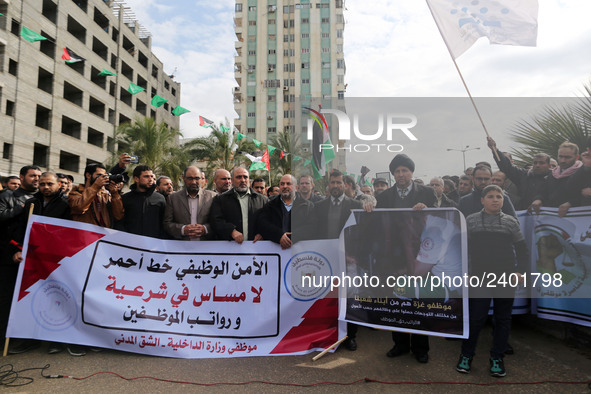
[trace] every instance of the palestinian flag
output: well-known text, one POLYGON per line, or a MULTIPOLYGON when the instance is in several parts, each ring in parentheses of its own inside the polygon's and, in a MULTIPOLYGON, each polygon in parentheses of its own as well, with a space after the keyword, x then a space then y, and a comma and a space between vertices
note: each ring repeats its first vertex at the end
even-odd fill
POLYGON ((76 54, 71 50, 66 47, 67 48, 63 48, 63 54, 61 58, 67 62, 65 63, 73 63, 82 62, 86 60, 86 59, 76 54))
POLYGON ((262 157, 258 158, 257 157, 255 161, 253 161, 249 169, 249 171, 259 170, 263 170, 270 171, 269 151, 266 149, 262 157))
POLYGON ((335 153, 330 139, 329 128, 326 120, 323 115, 319 112, 307 107, 305 107, 311 117, 314 119, 313 124, 313 139, 312 143, 313 153, 313 170, 315 179, 321 178, 327 172, 327 164, 331 162, 335 157, 335 153))
POLYGON ((204 128, 212 127, 212 126, 214 122, 204 117, 200 116, 199 117, 199 126, 206 127, 204 128))

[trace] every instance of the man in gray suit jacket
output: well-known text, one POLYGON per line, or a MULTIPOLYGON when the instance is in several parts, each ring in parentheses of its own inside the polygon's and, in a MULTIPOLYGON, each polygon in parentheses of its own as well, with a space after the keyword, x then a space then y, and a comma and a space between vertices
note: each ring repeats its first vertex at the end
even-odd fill
POLYGON ((209 215, 212 202, 216 194, 212 191, 203 189, 198 186, 203 176, 201 170, 195 166, 191 166, 186 168, 183 174, 183 181, 185 186, 179 191, 169 195, 166 206, 163 223, 165 231, 171 236, 176 239, 190 240, 213 239, 213 232, 209 223, 209 215))

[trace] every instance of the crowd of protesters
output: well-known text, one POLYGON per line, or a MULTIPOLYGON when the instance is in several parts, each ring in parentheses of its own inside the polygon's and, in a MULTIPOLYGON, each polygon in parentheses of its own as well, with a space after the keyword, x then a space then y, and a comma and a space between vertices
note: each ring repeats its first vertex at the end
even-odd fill
MULTIPOLYGON (((187 166, 182 175, 182 189, 174 191, 172 179, 164 174, 157 174, 148 166, 139 164, 128 175, 130 157, 126 152, 109 172, 101 163, 89 164, 84 171, 84 183, 73 187, 73 176, 42 170, 35 165, 23 166, 18 176, 10 176, 3 180, 3 189, 0 193, 0 266, 2 270, 0 292, 0 330, 5 334, 29 213, 83 222, 150 237, 191 241, 224 240, 236 242, 270 240, 286 249, 299 239, 310 238, 317 239, 338 238, 351 209, 450 207, 457 208, 468 218, 470 243, 479 245, 470 256, 476 261, 487 263, 487 253, 493 244, 502 248, 509 257, 515 246, 521 254, 521 239, 515 217, 516 209, 539 213, 541 206, 558 208, 559 216, 565 216, 572 207, 591 205, 591 137, 581 155, 577 145, 567 142, 558 146, 556 160, 544 153, 533 155, 530 165, 522 168, 516 165, 509 154, 498 150, 495 141, 489 138, 488 143, 499 171, 494 171, 488 161, 479 162, 459 176, 434 177, 427 184, 413 177, 415 164, 407 155, 396 155, 389 166, 396 184, 390 187, 389 179, 377 178, 370 184, 362 182, 358 185, 352 177, 333 169, 326 190, 316 190, 313 176, 283 174, 278 185, 267 185, 264 178, 251 179, 247 168, 215 169, 210 191, 203 172, 196 166, 187 166), (497 221, 492 232, 485 225, 497 221), (122 193, 123 186, 130 183, 129 192, 122 193), (297 209, 297 217, 290 214, 297 209)), ((491 355, 491 375, 504 376, 503 354, 511 352, 507 342, 510 323, 510 309, 506 305, 498 315, 495 342, 491 355)), ((387 355, 393 358, 412 351, 420 363, 428 362, 428 337, 393 332, 394 346, 387 355)), ((483 302, 477 306, 470 304, 471 318, 470 338, 464 342, 457 371, 469 372, 479 330, 483 322, 483 302)), ((65 348, 73 355, 85 355, 85 348, 73 345, 50 344, 49 353, 57 353, 65 348)), ((9 352, 20 353, 40 345, 38 341, 23 340, 15 343, 9 352)), ((345 348, 356 350, 356 326, 349 325, 345 348)))

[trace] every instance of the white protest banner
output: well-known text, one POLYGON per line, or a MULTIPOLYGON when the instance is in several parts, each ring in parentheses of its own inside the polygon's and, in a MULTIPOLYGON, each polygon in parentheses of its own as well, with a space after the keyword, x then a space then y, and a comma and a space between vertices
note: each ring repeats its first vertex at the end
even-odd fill
POLYGON ((328 297, 329 287, 309 289, 300 287, 297 275, 304 275, 310 270, 331 272, 331 262, 337 259, 328 248, 318 245, 325 250, 322 255, 309 248, 313 243, 298 243, 299 249, 284 251, 271 242, 245 243, 241 245, 225 241, 200 242, 162 240, 139 236, 82 223, 44 217, 32 216, 28 227, 23 250, 25 259, 21 266, 12 306, 8 330, 8 337, 30 338, 108 348, 160 356, 194 358, 302 354, 328 347, 345 334, 337 329, 337 299, 328 297))

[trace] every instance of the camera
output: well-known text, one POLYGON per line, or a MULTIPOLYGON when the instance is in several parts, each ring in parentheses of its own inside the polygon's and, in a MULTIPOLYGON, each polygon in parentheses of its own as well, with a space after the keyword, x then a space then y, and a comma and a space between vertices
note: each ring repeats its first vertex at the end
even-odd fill
POLYGON ((134 164, 140 163, 139 162, 139 156, 135 155, 130 155, 129 158, 129 163, 134 164))
POLYGON ((109 180, 115 182, 115 183, 119 183, 124 182, 124 176, 121 174, 114 174, 108 173, 110 174, 106 174, 109 176, 109 180))

